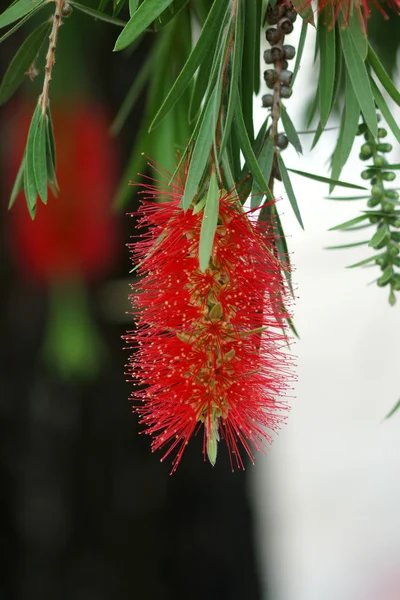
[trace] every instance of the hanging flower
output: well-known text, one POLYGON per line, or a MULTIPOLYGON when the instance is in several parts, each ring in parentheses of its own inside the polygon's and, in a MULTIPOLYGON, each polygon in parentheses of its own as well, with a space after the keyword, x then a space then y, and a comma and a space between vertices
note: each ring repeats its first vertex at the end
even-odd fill
POLYGON ((195 206, 184 212, 179 206, 184 190, 184 181, 178 177, 169 193, 150 182, 144 186, 138 226, 148 229, 130 247, 138 264, 139 288, 130 296, 137 315, 137 328, 125 337, 134 351, 128 369, 137 388, 133 395, 136 410, 147 427, 146 433, 153 435, 152 450, 166 448, 162 460, 174 450, 173 472, 177 466, 192 434, 203 424, 204 428, 203 452, 215 465, 218 441, 222 438, 227 442, 232 467, 234 459, 239 468, 244 468, 239 446, 242 446, 253 462, 252 446, 258 450, 271 438, 266 430, 277 431, 284 417, 279 412, 287 406, 275 398, 283 395, 288 386, 289 360, 282 349, 288 344, 281 328, 287 316, 283 303, 285 292, 279 262, 270 250, 268 238, 245 213, 232 194, 220 191, 218 224, 208 267, 203 273, 199 267, 198 249, 203 212, 195 206))

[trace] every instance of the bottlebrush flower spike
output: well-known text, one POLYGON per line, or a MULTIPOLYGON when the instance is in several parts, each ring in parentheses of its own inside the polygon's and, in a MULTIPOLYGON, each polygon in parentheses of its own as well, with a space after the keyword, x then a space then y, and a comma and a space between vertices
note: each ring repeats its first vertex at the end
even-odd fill
POLYGON ((284 418, 278 411, 288 408, 283 400, 277 401, 289 387, 290 359, 283 353, 288 341, 281 328, 287 317, 283 302, 286 297, 279 261, 267 245, 268 238, 245 213, 232 194, 220 190, 219 218, 208 268, 203 273, 199 267, 199 240, 203 212, 193 207, 184 212, 179 206, 185 188, 184 176, 176 179, 169 190, 159 188, 153 180, 143 185, 138 227, 147 229, 135 243, 130 244, 134 262, 138 261, 139 283, 131 297, 134 310, 137 314, 137 330, 128 332, 126 339, 134 351, 128 368, 136 389, 132 397, 141 422, 147 426, 146 433, 153 435, 152 450, 166 448, 163 458, 176 450, 172 472, 176 469, 191 436, 203 423, 204 427, 203 453, 215 465, 218 441, 222 438, 227 442, 232 467, 232 453, 238 468, 244 468, 239 445, 243 447, 253 462, 252 444, 257 451, 272 439, 266 430, 276 431, 284 418))

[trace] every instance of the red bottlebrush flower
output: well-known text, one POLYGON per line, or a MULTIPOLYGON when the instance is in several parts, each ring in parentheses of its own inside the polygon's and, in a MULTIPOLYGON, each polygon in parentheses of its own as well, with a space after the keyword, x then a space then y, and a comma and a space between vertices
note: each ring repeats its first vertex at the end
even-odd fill
MULTIPOLYGON (((371 13, 371 3, 378 9, 385 19, 388 19, 389 17, 379 0, 318 0, 317 8, 318 14, 325 12, 329 24, 332 28, 341 14, 343 18, 342 25, 347 25, 353 11, 356 11, 360 20, 365 28, 366 22, 371 13)), ((311 0, 293 0, 294 7, 301 13, 307 7, 313 6, 311 0)), ((389 7, 400 15, 400 0, 388 0, 387 3, 389 7)))
MULTIPOLYGON (((103 274, 115 260, 118 246, 117 221, 111 210, 111 203, 116 177, 116 149, 109 135, 109 123, 101 106, 72 102, 68 105, 52 104, 52 113, 57 143, 57 177, 61 188, 57 198, 50 191, 47 206, 38 201, 37 213, 34 222, 29 216, 22 192, 10 212, 10 246, 19 264, 33 279, 43 282, 74 280, 90 280, 103 274)), ((17 173, 25 145, 32 112, 32 106, 25 104, 14 110, 9 145, 10 150, 7 171, 13 179, 17 173)))
POLYGON ((266 243, 266 237, 248 217, 232 194, 221 190, 219 216, 209 265, 205 272, 200 271, 198 254, 200 233, 203 212, 190 209, 184 212, 179 206, 184 190, 184 182, 180 176, 173 184, 170 193, 152 184, 144 184, 138 227, 148 228, 131 247, 134 260, 138 261, 139 289, 130 296, 137 315, 137 329, 128 333, 126 339, 135 351, 130 359, 129 370, 138 389, 133 394, 136 410, 147 433, 153 436, 152 449, 166 448, 163 458, 176 451, 172 471, 176 469, 189 439, 199 426, 204 425, 203 453, 215 464, 218 442, 221 437, 226 441, 231 459, 233 453, 238 467, 243 468, 239 445, 243 447, 253 462, 252 444, 258 451, 271 438, 266 430, 276 431, 284 417, 278 413, 287 406, 275 398, 283 395, 288 386, 289 360, 282 349, 288 344, 280 327, 287 316, 282 302, 285 292, 278 260, 266 243))

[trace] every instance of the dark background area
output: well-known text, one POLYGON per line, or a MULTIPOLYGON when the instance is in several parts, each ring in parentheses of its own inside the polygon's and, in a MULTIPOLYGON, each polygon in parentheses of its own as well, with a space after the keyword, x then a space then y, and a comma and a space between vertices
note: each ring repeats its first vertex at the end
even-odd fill
MULTIPOLYGON (((126 244, 133 230, 133 220, 118 214, 118 253, 106 273, 86 282, 90 316, 104 350, 95 377, 62 377, 41 355, 50 312, 49 284, 38 280, 15 259, 15 243, 7 203, 15 172, 10 175, 9 153, 14 139, 8 124, 23 97, 33 111, 42 80, 41 74, 32 85, 27 78, 18 99, 0 108, 1 207, 0 390, 0 439, 1 539, 2 549, 0 598, 6 600, 86 600, 165 599, 256 600, 261 597, 252 533, 253 523, 246 487, 248 471, 231 473, 228 458, 222 449, 215 469, 203 460, 201 435, 192 440, 175 475, 169 476, 170 464, 158 462, 162 455, 151 455, 149 437, 138 435, 140 427, 131 412, 130 387, 124 380, 124 364, 127 359, 121 338, 130 324, 125 314, 130 265, 126 244)), ((148 40, 130 57, 111 54, 117 33, 111 26, 74 13, 74 21, 61 29, 52 93, 52 110, 66 95, 78 103, 82 97, 102 105, 113 118, 152 40, 148 40)), ((144 95, 127 123, 120 140, 119 176, 132 146, 146 99, 144 95)), ((0 71, 1 77, 30 28, 21 29, 1 46, 0 71)), ((67 120, 74 116, 65 108, 67 120)))

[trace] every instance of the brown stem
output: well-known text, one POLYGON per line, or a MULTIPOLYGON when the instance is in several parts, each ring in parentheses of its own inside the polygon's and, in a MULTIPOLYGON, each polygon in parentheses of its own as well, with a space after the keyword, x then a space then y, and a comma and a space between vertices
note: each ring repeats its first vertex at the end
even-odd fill
POLYGON ((52 70, 55 63, 55 55, 57 40, 59 29, 62 24, 62 10, 66 0, 54 0, 56 6, 54 15, 52 21, 53 19, 52 29, 49 38, 49 45, 46 57, 45 75, 44 80, 42 93, 39 100, 42 108, 42 113, 45 114, 49 103, 49 92, 50 82, 52 78, 52 70))

